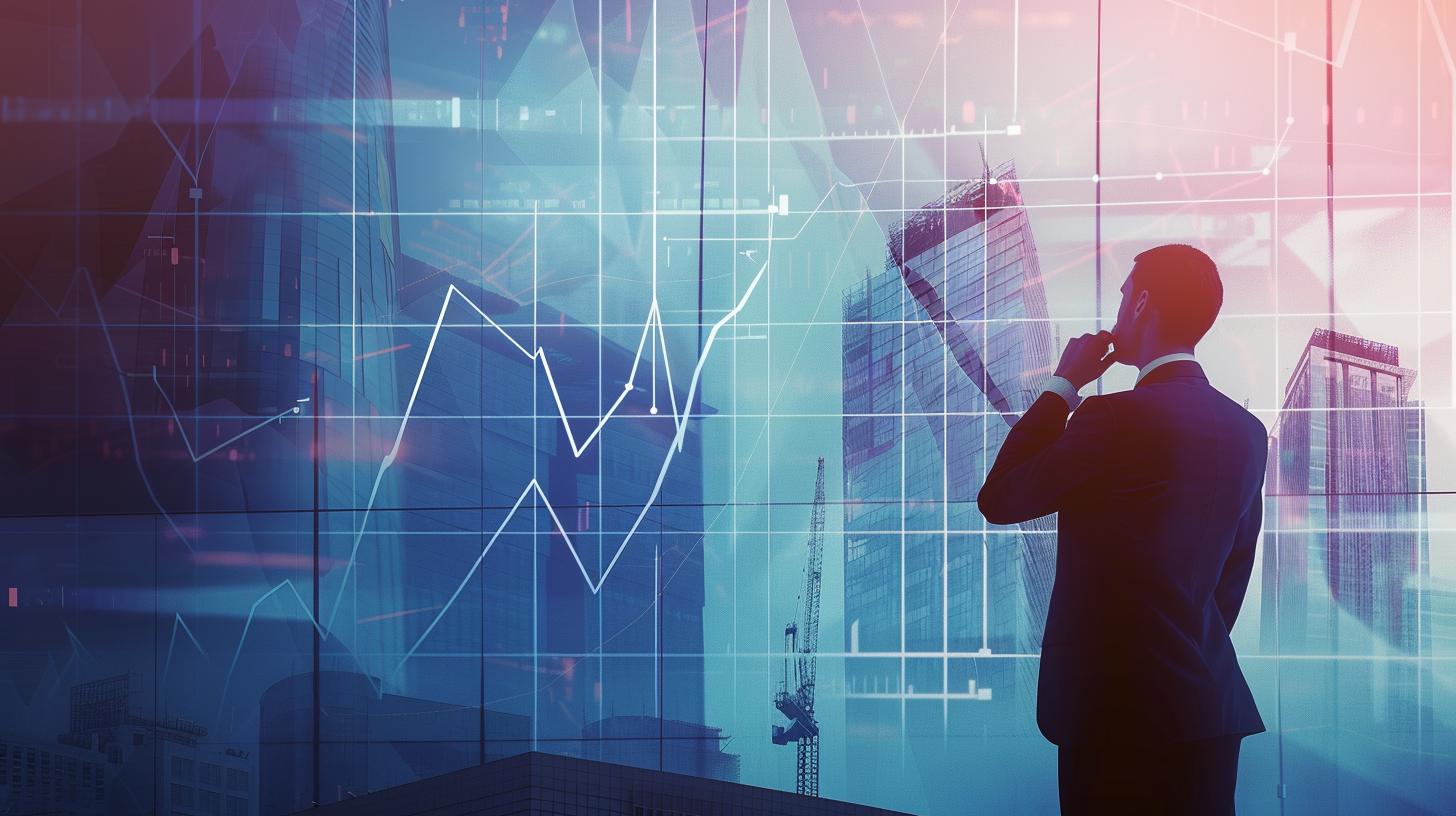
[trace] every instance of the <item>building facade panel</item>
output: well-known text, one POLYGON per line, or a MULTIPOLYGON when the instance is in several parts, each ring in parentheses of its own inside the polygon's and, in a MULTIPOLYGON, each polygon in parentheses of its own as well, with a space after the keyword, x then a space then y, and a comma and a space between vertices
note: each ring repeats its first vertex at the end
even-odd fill
MULTIPOLYGON (((1036 251, 1013 167, 1009 164, 958 186, 893 229, 886 266, 846 292, 843 304, 845 529, 846 711, 851 795, 862 801, 891 802, 897 773, 918 774, 906 762, 939 764, 950 739, 971 757, 986 748, 971 735, 1028 731, 1035 692, 1035 661, 1024 658, 1039 651, 1054 562, 1054 517, 1006 528, 985 523, 974 499, 1011 422, 1029 406, 1052 369, 1051 333, 1036 251), (874 748, 877 739, 905 740, 908 752, 887 764, 874 748), (899 723, 896 735, 881 734, 887 723, 899 723)), ((947 806, 967 791, 947 791, 932 806, 947 806)))

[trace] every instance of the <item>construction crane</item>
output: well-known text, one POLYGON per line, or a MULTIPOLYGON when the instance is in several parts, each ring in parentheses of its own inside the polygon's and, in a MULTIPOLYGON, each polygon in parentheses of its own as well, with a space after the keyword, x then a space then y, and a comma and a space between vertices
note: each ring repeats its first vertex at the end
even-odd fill
POLYGON ((816 670, 825 514, 825 463, 821 456, 818 466, 803 579, 795 620, 786 626, 785 632, 783 673, 773 700, 775 707, 792 721, 788 727, 772 725, 773 744, 797 743, 797 793, 813 796, 819 796, 819 726, 814 716, 816 670))

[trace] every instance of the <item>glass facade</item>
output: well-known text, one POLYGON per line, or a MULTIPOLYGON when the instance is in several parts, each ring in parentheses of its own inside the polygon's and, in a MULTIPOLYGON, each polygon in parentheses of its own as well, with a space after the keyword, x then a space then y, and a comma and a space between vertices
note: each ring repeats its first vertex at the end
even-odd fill
MULTIPOLYGON (((1266 522, 1263 555, 1261 653, 1272 656, 1338 654, 1366 659, 1348 663, 1316 661, 1281 663, 1274 681, 1291 702, 1278 708, 1282 728, 1296 728, 1311 753, 1343 747, 1376 761, 1389 750, 1424 755, 1432 749, 1435 683, 1429 660, 1434 654, 1435 611, 1446 601, 1431 585, 1426 460, 1426 411, 1409 397, 1417 372, 1401 367, 1398 348, 1318 327, 1313 333, 1286 387, 1285 403, 1271 433, 1266 484, 1266 522), (1340 707, 1309 704, 1326 695, 1349 701, 1340 707), (1365 741, 1343 739, 1336 734, 1365 735, 1365 741)), ((1331 766, 1296 755, 1286 758, 1292 772, 1338 784, 1331 766)), ((1426 760, 1417 770, 1430 775, 1435 764, 1426 760)))
MULTIPOLYGON (((1047 517, 1010 528, 988 524, 976 508, 975 496, 1014 418, 1029 407, 1052 370, 1052 340, 1036 246, 1011 163, 958 186, 893 229, 885 269, 848 290, 844 299, 844 400, 846 692, 846 733, 863 735, 850 742, 852 797, 887 805, 907 776, 938 765, 948 777, 955 763, 997 764, 1002 740, 1034 738, 1035 662, 1026 658, 1039 650, 1053 573, 1055 517, 1047 517)), ((945 810, 972 792, 968 786, 945 785, 930 805, 945 810)), ((1013 789, 1026 784, 1009 765, 1002 770, 1006 787, 978 795, 1011 799, 1013 789)))

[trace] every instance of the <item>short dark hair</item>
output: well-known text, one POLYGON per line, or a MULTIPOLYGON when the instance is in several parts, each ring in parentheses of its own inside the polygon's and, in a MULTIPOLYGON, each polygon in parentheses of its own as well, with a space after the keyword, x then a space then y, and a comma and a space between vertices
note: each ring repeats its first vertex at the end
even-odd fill
POLYGON ((1213 325, 1223 303, 1223 286, 1215 264, 1205 253, 1189 245, 1171 244, 1144 251, 1135 257, 1131 276, 1135 292, 1148 290, 1151 303, 1157 307, 1162 318, 1161 324, 1165 339, 1194 346, 1213 325))

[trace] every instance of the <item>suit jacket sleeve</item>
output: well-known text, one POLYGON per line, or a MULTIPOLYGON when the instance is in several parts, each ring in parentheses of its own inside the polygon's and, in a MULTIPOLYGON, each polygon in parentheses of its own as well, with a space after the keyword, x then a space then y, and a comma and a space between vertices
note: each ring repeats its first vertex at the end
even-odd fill
POLYGON ((1232 630, 1242 603, 1253 568, 1258 535, 1261 529, 1263 510, 1262 491, 1258 491, 1239 523, 1230 554, 1225 564, 1214 594, 1216 604, 1228 631, 1232 630))
POLYGON ((1070 492, 1102 472, 1109 462, 1116 443, 1112 410, 1103 398, 1088 396, 1068 422, 1068 404, 1057 394, 1043 393, 1010 430, 978 495, 978 505, 984 517, 993 524, 1014 524, 1057 512, 1070 492))

